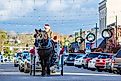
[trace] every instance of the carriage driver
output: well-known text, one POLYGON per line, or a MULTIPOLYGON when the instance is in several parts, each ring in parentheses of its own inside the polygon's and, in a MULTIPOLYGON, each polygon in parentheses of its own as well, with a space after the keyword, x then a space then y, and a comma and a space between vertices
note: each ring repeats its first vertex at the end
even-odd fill
POLYGON ((52 32, 50 28, 49 24, 45 24, 44 27, 44 28, 47 33, 49 38, 52 38, 52 32))
POLYGON ((51 40, 53 42, 54 46, 53 54, 54 54, 53 58, 58 56, 60 52, 60 45, 58 41, 57 40, 57 36, 54 36, 54 38, 52 38, 52 34, 53 34, 49 25, 50 24, 45 24, 44 26, 46 33, 47 31, 48 36, 51 40))

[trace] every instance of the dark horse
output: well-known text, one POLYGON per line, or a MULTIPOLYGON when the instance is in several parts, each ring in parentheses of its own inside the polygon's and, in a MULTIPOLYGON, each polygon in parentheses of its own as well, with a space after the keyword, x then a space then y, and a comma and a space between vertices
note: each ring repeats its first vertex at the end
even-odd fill
POLYGON ((38 54, 41 62, 42 70, 42 76, 49 75, 50 75, 50 69, 53 53, 54 55, 54 46, 53 42, 48 36, 47 32, 42 30, 35 30, 36 32, 36 39, 38 46, 38 54))

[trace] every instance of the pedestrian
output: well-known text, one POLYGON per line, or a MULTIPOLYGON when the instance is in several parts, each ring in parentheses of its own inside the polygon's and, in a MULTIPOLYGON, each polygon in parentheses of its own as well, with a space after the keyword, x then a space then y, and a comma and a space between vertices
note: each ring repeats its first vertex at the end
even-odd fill
POLYGON ((34 46, 31 50, 30 48, 30 51, 31 55, 35 55, 35 48, 34 46))

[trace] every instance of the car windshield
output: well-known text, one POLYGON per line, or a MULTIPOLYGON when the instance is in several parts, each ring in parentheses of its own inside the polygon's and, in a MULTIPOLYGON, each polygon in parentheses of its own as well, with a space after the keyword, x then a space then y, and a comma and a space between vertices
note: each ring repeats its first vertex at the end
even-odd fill
POLYGON ((104 55, 99 55, 98 57, 99 59, 103 59, 110 58, 110 55, 108 55, 102 54, 104 55))
POLYGON ((77 55, 76 58, 77 59, 81 58, 83 55, 84 54, 79 54, 81 55, 77 55))
POLYGON ((30 53, 27 51, 23 51, 23 53, 30 53))
POLYGON ((17 57, 21 56, 23 54, 21 53, 17 53, 16 56, 17 57))
POLYGON ((92 53, 88 54, 88 57, 91 58, 95 58, 99 56, 101 54, 99 53, 92 53))
POLYGON ((68 57, 68 55, 64 55, 64 57, 68 57))
POLYGON ((69 57, 74 57, 74 58, 78 55, 74 54, 70 54, 69 57))
POLYGON ((69 54, 68 59, 69 60, 74 60, 77 55, 75 54, 69 54))

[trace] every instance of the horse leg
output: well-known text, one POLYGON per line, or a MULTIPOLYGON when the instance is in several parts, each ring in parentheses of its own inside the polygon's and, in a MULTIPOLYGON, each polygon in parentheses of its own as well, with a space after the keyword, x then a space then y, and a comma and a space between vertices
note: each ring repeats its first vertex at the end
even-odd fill
POLYGON ((50 69, 51 59, 51 55, 50 55, 47 60, 47 75, 50 75, 50 69))
POLYGON ((45 71, 46 76, 47 74, 47 59, 44 59, 45 71))
POLYGON ((40 75, 44 76, 45 74, 45 63, 44 59, 41 59, 41 63, 42 69, 42 74, 40 75))

